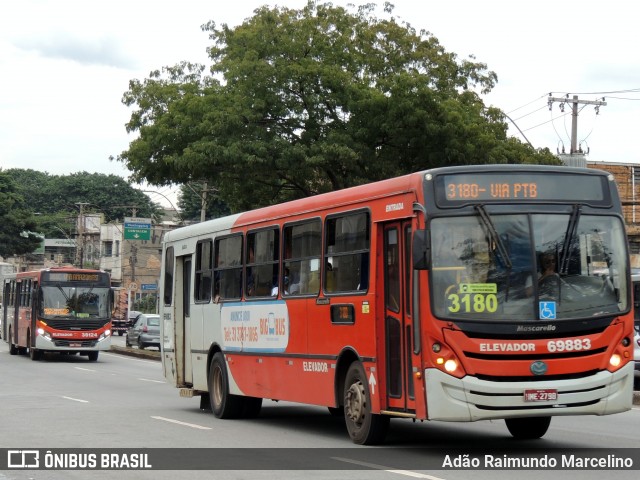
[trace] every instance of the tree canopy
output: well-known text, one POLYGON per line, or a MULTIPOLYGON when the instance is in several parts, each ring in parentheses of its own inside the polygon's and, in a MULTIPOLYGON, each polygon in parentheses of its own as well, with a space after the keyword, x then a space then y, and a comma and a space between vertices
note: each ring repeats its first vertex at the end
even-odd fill
POLYGON ((189 221, 199 221, 201 218, 203 199, 205 203, 205 219, 217 218, 227 215, 231 213, 227 205, 222 201, 218 195, 218 189, 209 187, 205 182, 191 182, 181 186, 178 201, 178 206, 181 212, 182 219, 189 221))
POLYGON ((35 219, 37 231, 49 238, 64 235, 71 236, 76 229, 76 220, 80 212, 79 204, 83 204, 83 213, 89 214, 93 213, 104 214, 104 222, 123 221, 125 217, 159 217, 161 211, 159 206, 153 203, 147 195, 131 186, 122 178, 115 175, 81 172, 69 175, 54 175, 29 169, 9 169, 4 172, 14 182, 16 190, 22 197, 30 199, 26 206, 35 219))
POLYGON ((0 256, 23 255, 35 251, 41 242, 41 238, 34 234, 37 230, 35 219, 28 209, 24 198, 19 192, 17 185, 8 173, 0 168, 0 256))
POLYGON ((220 199, 235 211, 338 189, 419 170, 446 165, 498 163, 560 163, 547 149, 537 150, 507 135, 505 116, 499 109, 485 106, 481 97, 496 85, 497 75, 472 57, 466 60, 447 50, 427 30, 418 32, 409 24, 393 17, 393 6, 385 2, 382 18, 377 17, 374 3, 350 9, 310 0, 304 8, 262 7, 240 25, 233 28, 212 21, 203 26, 213 43, 208 50, 212 63, 209 74, 205 74, 205 66, 186 62, 152 72, 148 79, 131 81, 122 103, 134 108, 126 130, 140 134, 118 158, 132 173, 132 179, 158 185, 204 180, 217 188, 220 199))

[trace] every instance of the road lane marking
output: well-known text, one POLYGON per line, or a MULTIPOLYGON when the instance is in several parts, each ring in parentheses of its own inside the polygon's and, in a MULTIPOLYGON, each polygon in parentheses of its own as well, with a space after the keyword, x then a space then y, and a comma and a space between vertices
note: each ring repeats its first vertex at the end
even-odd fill
POLYGON ((332 459, 348 463, 356 464, 370 468, 379 470, 383 470, 387 472, 411 477, 416 478, 421 478, 431 480, 444 480, 442 478, 416 472, 405 470, 394 469, 390 467, 385 466, 366 462, 358 461, 358 460, 340 457, 331 457, 332 459))
POLYGON ((89 401, 65 396, 62 396, 62 398, 69 400, 70 400, 82 403, 89 403, 89 401))
POLYGON ((164 421, 181 425, 186 426, 193 428, 205 430, 210 430, 213 428, 184 422, 176 420, 158 416, 151 416, 151 418, 164 421))
POLYGON ((84 371, 94 372, 96 371, 95 369, 91 369, 80 367, 73 367, 76 369, 84 371))
POLYGON ((148 382, 164 384, 165 383, 164 381, 149 379, 142 378, 138 378, 138 380, 148 382))

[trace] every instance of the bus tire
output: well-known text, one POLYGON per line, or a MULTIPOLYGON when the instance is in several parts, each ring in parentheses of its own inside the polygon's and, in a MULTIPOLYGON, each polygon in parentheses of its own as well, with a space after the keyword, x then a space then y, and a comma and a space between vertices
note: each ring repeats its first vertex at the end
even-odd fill
POLYGON ((227 370, 223 354, 221 352, 217 352, 212 359, 209 373, 208 384, 211 408, 213 413, 217 418, 226 419, 238 418, 243 414, 244 401, 244 397, 230 394, 227 370))
POLYGON ((98 360, 99 355, 99 351, 90 351, 92 352, 88 352, 88 360, 92 362, 94 362, 98 360))
POLYGON ((37 361, 41 360, 43 356, 43 352, 39 350, 34 347, 30 347, 29 350, 30 357, 32 361, 37 361))
POLYGON ((372 413, 370 392, 364 368, 360 362, 355 362, 350 365, 346 375, 344 391, 344 413, 346 426, 353 443, 364 445, 371 445, 378 444, 383 442, 389 427, 389 417, 372 413))
POLYGON ((12 342, 13 335, 10 327, 8 334, 9 350, 10 355, 15 355, 18 353, 18 349, 16 345, 12 342))
POLYGON ((513 437, 517 439, 538 439, 544 436, 550 426, 551 416, 545 417, 536 417, 514 418, 505 419, 506 426, 513 437))

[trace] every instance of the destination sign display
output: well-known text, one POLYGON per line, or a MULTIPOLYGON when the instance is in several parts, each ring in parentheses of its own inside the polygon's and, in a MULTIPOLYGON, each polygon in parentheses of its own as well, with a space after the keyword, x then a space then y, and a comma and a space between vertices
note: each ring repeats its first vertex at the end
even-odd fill
POLYGON ((536 202, 570 202, 583 203, 602 206, 610 204, 610 196, 606 176, 582 175, 574 173, 494 172, 476 172, 442 175, 436 178, 436 200, 439 206, 451 206, 471 203, 536 202))
POLYGON ((99 285, 108 286, 110 285, 109 276, 106 272, 42 272, 42 282, 52 282, 73 283, 77 282, 88 283, 95 283, 99 285))

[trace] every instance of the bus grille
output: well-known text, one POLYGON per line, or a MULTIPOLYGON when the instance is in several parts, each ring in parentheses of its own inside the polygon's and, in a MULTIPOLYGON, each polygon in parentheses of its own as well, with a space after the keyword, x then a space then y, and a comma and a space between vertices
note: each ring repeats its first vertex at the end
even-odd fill
POLYGON ((555 380, 584 379, 593 375, 595 375, 600 371, 596 370, 588 370, 590 371, 578 372, 573 372, 569 374, 534 376, 500 376, 476 374, 475 377, 483 380, 495 382, 547 382, 555 380))
POLYGON ((84 341, 62 340, 55 340, 54 344, 56 347, 73 348, 81 347, 82 348, 94 347, 97 343, 97 340, 84 341), (73 344, 73 347, 70 345, 73 344))

